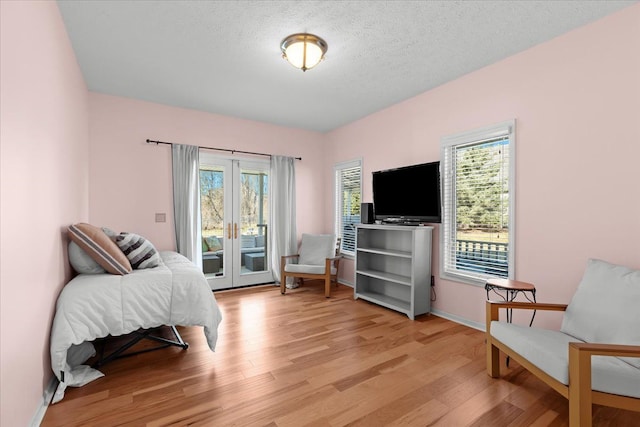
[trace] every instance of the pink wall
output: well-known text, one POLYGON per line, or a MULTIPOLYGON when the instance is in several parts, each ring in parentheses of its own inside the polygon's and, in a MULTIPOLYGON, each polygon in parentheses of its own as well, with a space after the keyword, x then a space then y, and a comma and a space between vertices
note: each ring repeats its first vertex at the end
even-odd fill
MULTIPOLYGON (((363 155, 364 171, 363 201, 372 201, 371 171, 440 159, 440 137, 512 119, 517 119, 516 260, 516 278, 536 284, 539 301, 568 302, 580 279, 587 259, 592 257, 640 268, 640 199, 638 191, 638 163, 640 156, 640 4, 615 14, 348 125, 328 134, 326 180, 330 177, 329 166, 336 162, 363 155)), ((438 245, 436 241, 433 258, 437 294, 436 309, 478 323, 483 323, 485 293, 482 288, 438 279, 438 245)), ((345 279, 353 282, 353 262, 345 262, 345 279)), ((539 324, 557 325, 558 318, 541 319, 539 324)), ((325 201, 330 202, 331 194, 326 192, 325 201)), ((332 219, 327 215, 327 228, 332 219)))
POLYGON ((146 139, 174 142, 187 144, 302 157, 302 161, 296 161, 296 169, 298 232, 320 232, 325 222, 321 199, 316 195, 325 193, 330 185, 320 179, 324 167, 323 134, 288 128, 163 105, 94 93, 90 93, 90 221, 98 226, 110 226, 114 230, 135 232, 146 237, 162 250, 175 249, 171 173, 171 146, 147 144, 146 139), (167 223, 154 223, 156 212, 167 213, 167 223))
POLYGON ((0 426, 27 426, 42 402, 43 391, 52 375, 49 358, 49 334, 56 298, 71 274, 66 257, 66 228, 69 224, 88 219, 88 142, 87 90, 59 12, 56 2, 17 2, 1 1, 0 5, 1 25, 0 71, 1 157, 1 310, 0 356, 1 363, 0 426))

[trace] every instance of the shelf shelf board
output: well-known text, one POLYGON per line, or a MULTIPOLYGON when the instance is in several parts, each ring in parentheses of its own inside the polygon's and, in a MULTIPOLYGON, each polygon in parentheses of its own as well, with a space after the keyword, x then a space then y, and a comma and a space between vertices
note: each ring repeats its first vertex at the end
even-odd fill
POLYGON ((366 300, 377 304, 394 310, 399 311, 405 314, 410 315, 410 302, 402 300, 392 297, 378 293, 367 291, 360 291, 356 293, 356 298, 361 298, 366 300))
POLYGON ((392 273, 375 270, 357 270, 356 273, 359 274, 391 282, 410 287, 412 286, 411 277, 394 274, 392 273))
POLYGON ((394 250, 375 248, 358 248, 357 251, 359 252, 376 254, 383 255, 398 257, 411 259, 413 254, 409 251, 404 251, 394 250))

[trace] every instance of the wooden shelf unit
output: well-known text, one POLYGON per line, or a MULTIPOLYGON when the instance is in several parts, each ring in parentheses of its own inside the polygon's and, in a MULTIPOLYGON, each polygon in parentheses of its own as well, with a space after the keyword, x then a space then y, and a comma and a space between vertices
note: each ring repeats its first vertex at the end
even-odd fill
POLYGON ((430 312, 431 256, 433 226, 409 226, 366 224, 358 224, 356 236, 356 274, 354 292, 354 299, 360 298, 403 313, 413 320, 418 315, 430 312))

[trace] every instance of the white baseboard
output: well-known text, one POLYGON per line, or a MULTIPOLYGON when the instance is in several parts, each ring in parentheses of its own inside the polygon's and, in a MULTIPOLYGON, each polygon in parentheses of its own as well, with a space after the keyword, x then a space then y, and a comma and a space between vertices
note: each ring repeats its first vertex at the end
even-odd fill
POLYGON ((31 420, 30 427, 39 427, 44 417, 49 404, 57 388, 58 384, 58 379, 53 375, 44 391, 42 401, 31 420))
POLYGON ((475 322, 459 316, 441 311, 436 309, 432 309, 431 314, 435 315, 472 328, 485 332, 486 327, 484 323, 475 322))
POLYGON ((352 288, 354 287, 353 283, 342 280, 344 279, 340 279, 339 278, 338 283, 352 288))

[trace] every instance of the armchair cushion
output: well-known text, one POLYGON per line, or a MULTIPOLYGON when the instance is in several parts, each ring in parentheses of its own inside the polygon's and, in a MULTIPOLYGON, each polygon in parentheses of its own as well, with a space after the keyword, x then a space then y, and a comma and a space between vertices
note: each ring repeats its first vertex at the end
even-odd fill
MULTIPOLYGON (((640 310, 637 305, 640 300, 640 271, 629 268, 608 263, 604 261, 591 259, 588 263, 585 273, 565 313, 561 327, 561 331, 584 342, 617 344, 640 345, 640 310)), ((640 369, 640 358, 621 358, 628 363, 640 369)))
POLYGON ((321 235, 303 234, 300 249, 300 253, 299 264, 316 265, 320 265, 323 267, 322 271, 324 272, 324 266, 327 258, 333 258, 335 254, 336 239, 335 235, 321 235))
MULTIPOLYGON (((569 385, 568 352, 568 342, 580 342, 576 338, 558 331, 535 328, 503 322, 493 321, 491 325, 491 335, 536 366, 563 384, 569 385)), ((593 356, 592 361, 592 390, 640 398, 640 370, 615 357, 593 356)))

